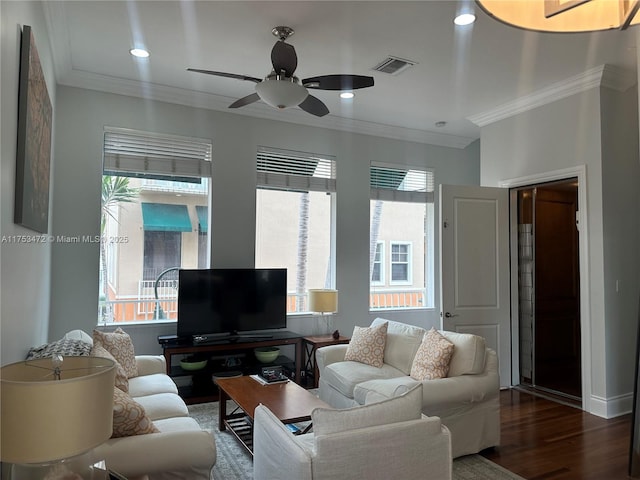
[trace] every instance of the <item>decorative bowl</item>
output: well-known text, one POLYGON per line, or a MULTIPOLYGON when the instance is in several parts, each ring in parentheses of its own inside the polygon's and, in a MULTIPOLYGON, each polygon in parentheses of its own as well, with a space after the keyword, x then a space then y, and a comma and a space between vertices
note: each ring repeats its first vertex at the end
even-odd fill
POLYGON ((193 371, 200 370, 206 367, 207 363, 207 360, 198 361, 186 359, 180 361, 180 366, 185 370, 189 371, 193 371))
POLYGON ((279 354, 280 350, 278 347, 261 347, 254 349, 254 353, 259 362, 264 363, 270 363, 276 360, 279 354))

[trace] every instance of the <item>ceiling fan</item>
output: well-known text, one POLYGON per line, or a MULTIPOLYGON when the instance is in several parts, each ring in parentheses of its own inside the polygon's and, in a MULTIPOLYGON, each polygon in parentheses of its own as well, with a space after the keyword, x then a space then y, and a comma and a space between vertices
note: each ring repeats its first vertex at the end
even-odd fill
POLYGON ((325 75, 307 78, 300 81, 294 74, 297 67, 297 56, 293 46, 285 42, 295 32, 292 28, 285 26, 278 26, 272 29, 272 34, 279 38, 273 47, 271 52, 272 72, 263 79, 254 77, 223 72, 190 68, 186 70, 200 73, 255 82, 255 92, 240 99, 231 104, 228 108, 238 108, 262 100, 273 107, 281 109, 297 106, 310 114, 321 117, 330 112, 323 102, 309 93, 308 89, 347 91, 374 86, 374 77, 367 76, 344 74, 325 75))

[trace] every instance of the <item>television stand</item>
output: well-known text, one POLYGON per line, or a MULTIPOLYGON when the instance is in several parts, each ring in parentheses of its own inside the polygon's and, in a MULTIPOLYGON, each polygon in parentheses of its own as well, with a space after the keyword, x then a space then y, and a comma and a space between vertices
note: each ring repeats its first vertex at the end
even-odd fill
MULTIPOLYGON (((211 380, 212 373, 217 373, 212 365, 198 372, 184 371, 179 365, 173 365, 172 359, 173 355, 197 355, 204 356, 245 354, 247 358, 254 358, 253 351, 256 348, 275 346, 291 345, 295 346, 295 359, 287 361, 292 364, 293 379, 296 383, 301 384, 302 351, 303 337, 299 334, 284 330, 280 330, 267 334, 244 334, 234 337, 230 336, 216 337, 211 335, 196 342, 192 339, 178 339, 176 343, 161 343, 166 364, 167 373, 173 377, 179 377, 190 376, 202 380, 204 376, 208 386, 204 389, 194 390, 178 390, 187 404, 208 402, 218 400, 218 391, 211 380)), ((244 374, 256 373, 257 371, 248 371, 262 365, 257 363, 253 365, 244 364, 242 369, 244 374)))
POLYGON ((272 334, 242 334, 238 335, 232 335, 231 339, 246 339, 263 338, 267 339, 268 338, 272 338, 275 336, 272 334))

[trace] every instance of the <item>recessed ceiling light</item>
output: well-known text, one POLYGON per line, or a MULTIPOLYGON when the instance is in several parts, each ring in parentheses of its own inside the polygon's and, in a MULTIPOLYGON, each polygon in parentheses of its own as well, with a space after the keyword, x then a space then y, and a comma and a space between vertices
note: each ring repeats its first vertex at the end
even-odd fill
POLYGON ((459 15, 455 17, 454 22, 457 25, 462 26, 469 25, 475 22, 476 18, 474 14, 470 13, 465 13, 459 15))
POLYGON ((352 92, 343 92, 339 94, 342 99, 351 99, 354 97, 354 93, 352 92))
POLYGON ((136 57, 141 58, 146 58, 150 55, 148 51, 143 49, 137 48, 135 48, 130 50, 130 54, 136 57))

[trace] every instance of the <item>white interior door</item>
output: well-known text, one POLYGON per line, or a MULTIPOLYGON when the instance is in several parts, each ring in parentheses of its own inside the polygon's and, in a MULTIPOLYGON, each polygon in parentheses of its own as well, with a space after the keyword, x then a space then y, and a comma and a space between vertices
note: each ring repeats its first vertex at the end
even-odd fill
POLYGON ((511 381, 510 294, 508 189, 468 186, 440 185, 441 318, 443 330, 477 334, 485 338, 488 346, 496 351, 499 357, 501 386, 509 386, 511 381))

